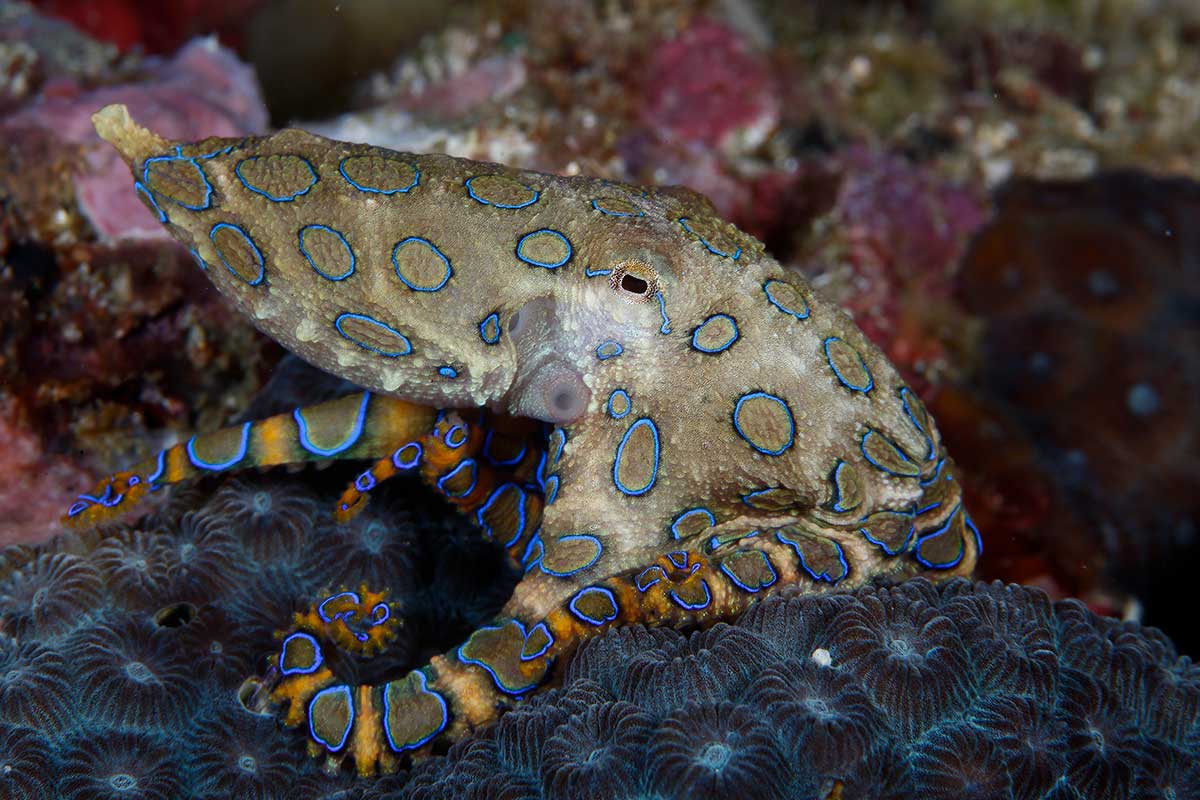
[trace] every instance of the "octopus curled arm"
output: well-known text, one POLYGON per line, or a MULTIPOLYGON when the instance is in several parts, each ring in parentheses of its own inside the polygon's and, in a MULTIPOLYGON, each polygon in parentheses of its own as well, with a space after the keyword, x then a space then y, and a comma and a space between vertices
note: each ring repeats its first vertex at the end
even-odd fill
POLYGON ((803 279, 771 258, 758 241, 718 218, 708 200, 687 189, 635 187, 587 177, 566 178, 443 156, 407 154, 286 130, 264 138, 172 143, 137 125, 121 105, 96 113, 96 128, 129 162, 138 195, 187 248, 218 289, 265 333, 320 368, 358 384, 364 391, 291 413, 199 435, 100 483, 67 511, 70 525, 92 525, 125 510, 147 493, 198 474, 327 459, 371 461, 333 511, 340 520, 356 514, 375 485, 397 473, 416 472, 502 546, 525 573, 496 620, 450 651, 398 680, 377 686, 351 686, 334 673, 332 648, 383 659, 397 617, 380 586, 330 592, 282 636, 258 700, 283 707, 286 723, 306 726, 312 752, 370 775, 486 724, 522 697, 546 685, 580 642, 618 624, 705 625, 734 615, 782 586, 820 593, 922 573, 941 578, 970 573, 982 549, 934 422, 914 392, 841 310, 817 297, 803 279))

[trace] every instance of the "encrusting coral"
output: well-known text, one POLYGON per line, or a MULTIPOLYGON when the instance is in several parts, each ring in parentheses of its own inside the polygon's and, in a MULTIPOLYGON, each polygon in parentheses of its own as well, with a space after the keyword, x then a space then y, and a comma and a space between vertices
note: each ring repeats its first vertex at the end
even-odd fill
MULTIPOLYGON (((515 577, 495 572, 496 551, 453 514, 424 510, 389 516, 410 488, 396 481, 362 515, 407 555, 397 561, 334 560, 316 542, 332 535, 325 476, 269 474, 222 483, 203 482, 133 525, 0 552, 0 596, 11 597, 49 565, 69 563, 78 574, 111 574, 96 561, 112 560, 112 543, 159 537, 154 547, 182 554, 200 536, 219 536, 218 557, 175 563, 163 592, 129 591, 128 581, 105 581, 86 607, 44 594, 36 626, 25 613, 6 607, 0 625, 0 797, 273 798, 406 799, 449 797, 564 798, 828 798, 1027 798, 1191 797, 1200 783, 1200 670, 1156 630, 1098 617, 1075 601, 1051 603, 1039 589, 955 580, 938 588, 922 580, 842 594, 771 598, 730 624, 689 633, 637 626, 614 629, 582 648, 565 670, 561 686, 519 704, 495 725, 406 772, 372 781, 326 774, 303 754, 305 734, 279 731, 274 718, 252 714, 238 699, 243 679, 263 669, 277 630, 285 629, 310 598, 376 572, 399 588, 389 598, 402 621, 391 648, 414 664, 493 614, 515 577), (297 549, 256 543, 269 504, 297 549)), ((382 676, 371 660, 347 656, 335 667, 349 680, 391 678, 409 666, 394 662, 382 676)))

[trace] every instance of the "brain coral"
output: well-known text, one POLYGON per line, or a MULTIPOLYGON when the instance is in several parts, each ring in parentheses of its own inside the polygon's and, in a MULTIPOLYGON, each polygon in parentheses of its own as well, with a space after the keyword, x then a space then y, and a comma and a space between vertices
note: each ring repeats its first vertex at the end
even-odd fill
POLYGON ((339 479, 270 473, 229 482, 201 481, 134 525, 0 553, 0 797, 203 798, 229 796, 294 800, 416 800, 420 798, 827 798, 838 786, 841 798, 1055 798, 1195 797, 1200 784, 1200 670, 1156 630, 1095 616, 1076 601, 1052 603, 1037 589, 957 581, 938 587, 922 581, 843 594, 771 598, 735 622, 689 633, 639 627, 618 628, 584 647, 563 670, 561 687, 521 703, 495 726, 408 771, 371 782, 326 774, 304 754, 303 736, 246 711, 237 698, 244 678, 261 670, 277 631, 324 589, 370 579, 388 582, 405 621, 385 658, 338 666, 373 680, 419 663, 493 615, 515 577, 498 568, 499 553, 451 514, 421 508, 400 480, 368 508, 355 531, 336 533, 326 520, 339 479))

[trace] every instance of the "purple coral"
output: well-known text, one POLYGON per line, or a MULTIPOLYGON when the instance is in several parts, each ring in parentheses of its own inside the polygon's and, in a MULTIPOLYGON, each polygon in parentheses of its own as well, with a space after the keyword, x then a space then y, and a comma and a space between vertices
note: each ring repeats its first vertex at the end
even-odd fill
POLYGON ((79 556, 67 553, 42 553, 0 581, 0 616, 7 620, 7 630, 19 636, 60 634, 72 630, 83 622, 87 613, 98 604, 103 593, 101 576, 95 567, 79 556))
POLYGON ((99 568, 110 592, 124 603, 154 602, 165 597, 173 562, 170 557, 169 540, 163 534, 134 528, 121 530, 103 539, 91 555, 91 562, 99 568))
POLYGON ((176 800, 184 795, 186 771, 165 735, 101 729, 94 731, 69 746, 62 757, 62 765, 57 787, 59 797, 63 800, 176 800))
POLYGON ((322 515, 311 495, 298 486, 260 479, 256 480, 243 477, 221 487, 206 505, 206 509, 238 531, 249 557, 258 562, 279 560, 298 559, 311 544, 311 538, 322 515))
POLYGON ((540 774, 543 791, 547 796, 577 798, 581 800, 602 800, 620 795, 637 784, 642 771, 646 748, 650 746, 655 720, 635 706, 624 702, 616 702, 590 708, 566 720, 543 744, 540 774))
POLYGON ((38 800, 49 796, 53 757, 49 741, 35 729, 0 723, 0 795, 8 800, 38 800))
POLYGON ((71 672, 63 655, 53 647, 36 641, 20 642, 0 633, 0 720, 37 728, 44 731, 58 731, 67 719, 71 694, 70 680, 71 672))
POLYGON ((726 702, 702 704, 691 702, 669 715, 656 733, 649 757, 650 780, 655 789, 666 798, 742 797, 748 800, 765 800, 788 797, 791 780, 790 768, 770 723, 760 711, 749 706, 726 702))
POLYGON ((170 646, 161 631, 154 630, 153 624, 141 617, 114 614, 112 618, 89 630, 81 632, 70 645, 73 665, 82 675, 86 675, 90 686, 84 697, 87 715, 112 726, 167 730, 188 718, 194 709, 199 689, 190 662, 191 654, 170 646))
POLYGON ((971 674, 963 643, 957 628, 949 617, 936 607, 920 600, 915 601, 898 591, 882 589, 878 593, 861 596, 860 602, 846 608, 832 622, 829 649, 833 659, 862 682, 876 704, 889 710, 889 722, 901 733, 909 736, 918 735, 937 719, 965 707, 971 696, 971 674))
POLYGON ((195 791, 203 796, 238 798, 245 800, 269 800, 280 796, 283 789, 296 779, 300 765, 296 754, 276 740, 278 728, 273 719, 249 713, 234 701, 230 693, 227 702, 213 715, 202 718, 196 726, 198 733, 193 740, 190 752, 190 761, 195 779, 195 791))

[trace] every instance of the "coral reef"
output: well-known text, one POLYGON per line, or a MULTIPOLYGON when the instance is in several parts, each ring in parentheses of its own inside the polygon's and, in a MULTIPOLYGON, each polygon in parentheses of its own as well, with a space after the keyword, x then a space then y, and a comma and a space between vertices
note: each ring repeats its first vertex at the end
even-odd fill
POLYGON ((584 647, 558 690, 525 703, 480 737, 453 747, 447 757, 417 766, 408 784, 388 796, 399 798, 435 797, 467 784, 485 794, 520 785, 519 797, 825 797, 840 780, 842 798, 1126 798, 1137 786, 1174 787, 1182 798, 1197 779, 1198 708, 1180 697, 1200 694, 1200 669, 1177 653, 1155 630, 1096 617, 1075 600, 1051 604, 1040 590, 957 580, 937 588, 919 579, 898 587, 862 589, 851 595, 768 599, 732 626, 722 625, 690 636, 638 628, 614 631, 584 647), (649 725, 651 746, 635 750, 636 778, 608 769, 603 789, 581 763, 588 751, 604 764, 611 746, 604 737, 617 720, 630 720, 629 742, 641 742, 649 725), (746 676, 701 699, 683 690, 668 704, 648 708, 636 702, 650 687, 702 685, 729 670, 710 667, 695 655, 722 651, 746 676), (652 660, 674 659, 681 667, 670 678, 642 670, 641 653, 652 660), (561 749, 564 740, 576 744, 566 773, 561 749), (563 792, 565 774, 580 782, 563 792), (1001 669, 1001 663, 1018 667, 1013 675, 1001 669))
POLYGON ((366 662, 340 664, 349 680, 390 680, 491 617, 516 577, 495 572, 500 552, 450 512, 414 511, 392 518, 397 506, 417 507, 403 480, 390 482, 366 511, 408 555, 397 562, 336 561, 312 545, 333 532, 324 516, 334 499, 324 476, 273 474, 197 484, 136 525, 0 551, 0 596, 14 597, 30 578, 29 566, 70 565, 97 578, 112 573, 92 562, 112 559, 112 545, 155 535, 155 546, 179 553, 202 531, 221 530, 220 558, 192 561, 192 571, 236 570, 220 581, 199 575, 156 592, 130 591, 128 581, 104 581, 85 608, 65 601, 42 606, 37 621, 9 606, 0 616, 0 789, 13 797, 114 797, 385 798, 492 797, 825 797, 839 784, 842 798, 1147 796, 1172 790, 1184 798, 1200 784, 1200 670, 1156 630, 1097 617, 1076 601, 1052 602, 1036 588, 957 581, 936 588, 923 580, 851 593, 769 599, 735 622, 688 634, 638 626, 617 628, 583 647, 566 667, 560 687, 521 703, 495 726, 402 774, 369 782, 325 775, 304 754, 304 737, 246 709, 238 699, 242 680, 262 670, 277 631, 325 585, 371 573, 401 588, 391 597, 403 620, 385 670, 366 662), (268 546, 252 557, 268 504, 289 524, 301 556, 268 546))
POLYGON ((100 103, 122 97, 166 127, 231 135, 263 129, 267 119, 252 71, 213 41, 196 41, 169 58, 126 57, 18 4, 6 3, 0 12, 0 109, 0 308, 0 430, 7 445, 0 455, 0 543, 30 541, 33 535, 55 534, 61 500, 53 473, 73 483, 88 459, 62 457, 73 449, 116 465, 138 448, 139 431, 183 426, 180 415, 199 394, 214 398, 260 383, 253 353, 269 353, 217 303, 198 299, 194 260, 164 235, 156 220, 128 190, 128 172, 95 135, 89 119, 100 103), (240 341, 248 346, 237 356, 212 350, 217 341, 240 341))

